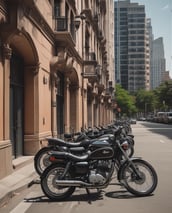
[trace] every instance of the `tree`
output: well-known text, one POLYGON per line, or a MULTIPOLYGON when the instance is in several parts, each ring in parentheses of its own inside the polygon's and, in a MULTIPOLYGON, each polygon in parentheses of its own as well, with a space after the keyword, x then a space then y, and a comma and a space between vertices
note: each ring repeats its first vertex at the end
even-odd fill
POLYGON ((163 82, 156 90, 155 88, 154 94, 156 95, 158 102, 157 108, 160 110, 164 111, 168 110, 172 110, 172 80, 168 80, 170 81, 163 82))
POLYGON ((145 115, 149 112, 153 112, 156 107, 157 103, 157 99, 153 91, 139 90, 136 94, 136 105, 140 113, 141 112, 145 114, 145 115))
POLYGON ((116 87, 116 91, 115 95, 117 104, 118 108, 117 106, 117 111, 121 113, 121 115, 130 116, 128 117, 132 116, 137 112, 137 108, 135 106, 135 100, 134 96, 129 95, 128 91, 127 91, 120 86, 122 85, 117 84, 116 87))

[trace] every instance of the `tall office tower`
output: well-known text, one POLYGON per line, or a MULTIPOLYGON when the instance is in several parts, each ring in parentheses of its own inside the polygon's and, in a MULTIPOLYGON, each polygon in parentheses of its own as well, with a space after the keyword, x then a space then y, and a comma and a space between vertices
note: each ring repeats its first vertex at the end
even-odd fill
POLYGON ((145 52, 146 56, 145 60, 146 64, 145 62, 146 78, 146 88, 144 89, 149 90, 151 89, 151 71, 152 55, 152 46, 153 36, 152 29, 151 20, 150 18, 146 18, 146 35, 145 39, 146 47, 145 46, 146 54, 145 52))
POLYGON ((160 37, 154 40, 153 39, 153 44, 152 61, 152 89, 154 89, 160 85, 162 81, 163 76, 163 72, 167 71, 166 70, 164 54, 164 50, 163 39, 164 38, 160 37))
POLYGON ((153 65, 152 59, 153 55, 153 43, 154 37, 152 29, 151 21, 150 17, 148 20, 147 18, 147 30, 149 37, 149 44, 150 60, 150 89, 153 89, 153 72, 152 70, 153 68, 152 69, 153 65))
POLYGON ((122 1, 115 1, 115 74, 116 82, 122 85, 122 87, 130 92, 135 92, 140 89, 149 89, 149 41, 146 24, 145 6, 137 3, 131 3, 130 0, 122 1))

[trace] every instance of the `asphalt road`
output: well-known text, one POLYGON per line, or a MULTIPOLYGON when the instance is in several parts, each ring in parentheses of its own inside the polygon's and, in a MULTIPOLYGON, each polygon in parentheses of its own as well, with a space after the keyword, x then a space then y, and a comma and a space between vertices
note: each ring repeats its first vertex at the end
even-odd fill
POLYGON ((153 165, 158 175, 158 185, 153 195, 146 197, 135 197, 119 186, 113 183, 107 188, 103 190, 101 194, 97 194, 95 190, 91 190, 91 196, 87 195, 85 190, 77 189, 69 200, 62 202, 52 202, 45 197, 42 192, 39 185, 35 185, 17 195, 5 206, 0 211, 2 213, 41 213, 48 212, 55 213, 53 212, 68 213, 86 213, 90 212, 109 213, 122 213, 126 212, 139 213, 170 213, 172 210, 172 143, 172 125, 168 125, 144 122, 137 122, 137 125, 132 125, 133 133, 135 137, 135 156, 141 157, 153 165))

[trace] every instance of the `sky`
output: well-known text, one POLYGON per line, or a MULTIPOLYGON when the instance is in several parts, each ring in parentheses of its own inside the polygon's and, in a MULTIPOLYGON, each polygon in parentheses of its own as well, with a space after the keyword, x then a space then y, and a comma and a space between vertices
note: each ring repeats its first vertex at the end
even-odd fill
POLYGON ((152 28, 154 36, 154 39, 161 37, 163 37, 164 49, 165 56, 166 62, 166 70, 169 71, 170 71, 170 75, 172 78, 172 0, 130 0, 130 2, 140 3, 138 4, 141 5, 145 5, 146 17, 151 19, 152 28))

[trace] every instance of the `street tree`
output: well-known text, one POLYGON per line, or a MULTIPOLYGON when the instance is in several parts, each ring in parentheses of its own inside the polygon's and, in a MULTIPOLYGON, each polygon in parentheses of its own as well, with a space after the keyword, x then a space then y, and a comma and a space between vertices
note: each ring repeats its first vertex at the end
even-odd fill
POLYGON ((157 103, 157 98, 154 93, 153 91, 148 91, 141 89, 143 90, 139 90, 136 94, 136 105, 138 109, 138 111, 143 113, 146 114, 152 112, 153 112, 156 107, 157 103))
POLYGON ((120 86, 122 85, 117 84, 116 86, 116 90, 115 94, 117 105, 117 110, 122 116, 126 116, 130 117, 134 115, 137 111, 137 109, 135 105, 135 100, 134 96, 132 96, 127 92, 129 91, 127 91, 120 86))
POLYGON ((159 87, 154 90, 154 93, 157 98, 158 102, 157 107, 157 109, 164 111, 168 110, 172 110, 172 80, 168 80, 170 81, 166 81, 162 83, 159 87))

